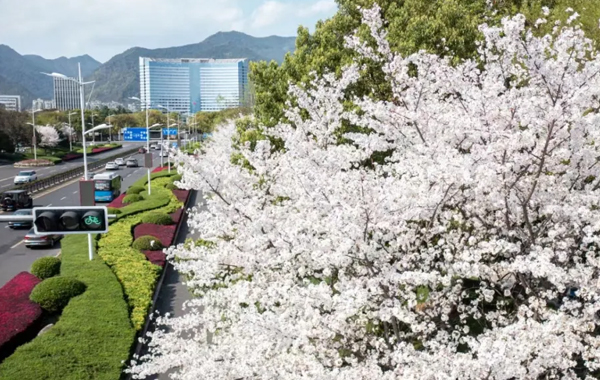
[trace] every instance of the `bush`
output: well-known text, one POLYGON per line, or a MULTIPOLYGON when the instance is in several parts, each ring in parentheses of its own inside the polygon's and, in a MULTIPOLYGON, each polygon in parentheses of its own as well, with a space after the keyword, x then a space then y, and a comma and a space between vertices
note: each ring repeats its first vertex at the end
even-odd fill
POLYGON ((132 244, 132 248, 137 249, 141 251, 150 250, 150 251, 161 250, 164 248, 159 238, 149 235, 145 235, 147 236, 142 236, 136 239, 132 244))
POLYGON ((37 277, 42 280, 52 277, 57 276, 60 272, 60 267, 61 263, 59 259, 55 257, 41 257, 34 261, 31 268, 31 273, 37 277))
POLYGON ((119 208, 109 207, 106 209, 108 210, 108 214, 120 214, 121 212, 121 210, 119 208))
POLYGON ((154 212, 150 212, 146 213, 142 216, 142 223, 154 224, 159 225, 168 225, 173 224, 173 220, 172 220, 171 216, 165 213, 153 211, 154 212))
POLYGON ((172 182, 179 181, 181 181, 182 177, 180 174, 176 174, 171 177, 172 182))
POLYGON ((131 186, 126 192, 126 194, 130 195, 133 194, 138 194, 145 190, 143 187, 139 186, 131 186))
POLYGON ((138 202, 144 199, 141 195, 137 194, 130 194, 123 198, 123 202, 124 204, 128 204, 136 202, 138 202))
POLYGON ((171 183, 168 184, 164 187, 169 190, 177 190, 178 188, 175 184, 171 183))
POLYGON ((67 305, 70 299, 81 294, 85 291, 86 287, 84 283, 76 279, 68 277, 53 277, 43 281, 34 288, 29 298, 34 302, 38 303, 43 309, 53 313, 60 311, 67 305))

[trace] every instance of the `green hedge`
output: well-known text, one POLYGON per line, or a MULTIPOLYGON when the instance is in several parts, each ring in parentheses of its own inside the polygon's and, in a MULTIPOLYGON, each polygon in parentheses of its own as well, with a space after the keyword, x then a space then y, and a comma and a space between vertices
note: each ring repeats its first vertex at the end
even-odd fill
POLYGON ((60 267, 61 263, 59 259, 55 257, 41 257, 34 261, 31 268, 31 273, 40 279, 44 280, 51 277, 56 276, 60 273, 60 267))
POLYGON ((96 254, 93 261, 88 260, 87 236, 83 235, 67 235, 62 242, 61 275, 78 279, 87 285, 86 291, 81 295, 71 300, 64 309, 60 318, 49 331, 20 347, 0 364, 0 379, 12 379, 79 380, 83 379, 110 380, 120 379, 123 366, 122 362, 128 359, 135 337, 135 331, 132 327, 121 284, 108 266, 96 254))
POLYGON ((35 287, 30 295, 30 300, 38 304, 44 309, 52 313, 55 313, 60 311, 68 304, 70 299, 83 293, 87 286, 82 282, 76 279, 68 277, 53 277, 45 280, 35 286, 35 287))
POLYGON ((173 224, 173 220, 169 214, 160 212, 152 211, 153 212, 144 213, 143 217, 142 218, 142 223, 146 223, 160 225, 169 225, 173 224))
POLYGON ((147 250, 156 251, 161 250, 164 248, 160 240, 156 237, 150 235, 146 235, 138 238, 132 243, 132 248, 142 251, 147 250))
POLYGON ((108 213, 111 214, 117 215, 122 213, 122 212, 119 208, 107 207, 108 213))
POLYGON ((144 199, 141 195, 137 194, 131 194, 125 196, 122 201, 124 204, 128 204, 138 202, 144 199))
POLYGON ((141 329, 145 321, 146 314, 151 303, 156 280, 159 275, 161 268, 148 261, 143 253, 132 247, 133 241, 132 231, 135 226, 143 222, 146 211, 153 210, 160 213, 171 213, 181 207, 182 203, 165 187, 170 178, 159 178, 152 180, 152 194, 142 201, 121 208, 122 212, 112 224, 108 233, 102 236, 99 242, 99 254, 111 268, 123 286, 131 312, 131 320, 135 329, 141 329))
POLYGON ((140 186, 131 186, 126 192, 126 194, 130 195, 133 194, 138 194, 144 191, 144 187, 140 186))

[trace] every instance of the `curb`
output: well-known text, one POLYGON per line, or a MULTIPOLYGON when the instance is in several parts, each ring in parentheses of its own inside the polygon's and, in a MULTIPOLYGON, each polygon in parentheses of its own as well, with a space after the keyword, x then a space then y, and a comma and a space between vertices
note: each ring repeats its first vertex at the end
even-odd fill
MULTIPOLYGON (((136 347, 133 354, 138 356, 145 345, 138 340, 145 337, 149 329, 152 319, 149 317, 154 313, 158 297, 168 270, 171 265, 168 261, 166 261, 160 277, 156 285, 151 305, 146 317, 146 321, 143 329, 140 333, 136 334, 136 347)), ((183 223, 187 221, 187 212, 184 212, 176 228, 173 241, 176 241, 183 223)), ((196 190, 190 190, 182 207, 187 211, 192 194, 196 190)), ((131 373, 126 378, 131 380, 131 373)))

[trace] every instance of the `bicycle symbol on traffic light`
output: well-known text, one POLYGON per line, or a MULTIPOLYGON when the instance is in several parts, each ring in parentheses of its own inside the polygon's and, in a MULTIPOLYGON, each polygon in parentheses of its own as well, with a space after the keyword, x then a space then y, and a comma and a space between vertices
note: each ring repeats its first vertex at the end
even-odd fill
POLYGON ((100 219, 97 217, 92 215, 88 215, 84 220, 84 223, 87 225, 96 225, 100 224, 100 219))

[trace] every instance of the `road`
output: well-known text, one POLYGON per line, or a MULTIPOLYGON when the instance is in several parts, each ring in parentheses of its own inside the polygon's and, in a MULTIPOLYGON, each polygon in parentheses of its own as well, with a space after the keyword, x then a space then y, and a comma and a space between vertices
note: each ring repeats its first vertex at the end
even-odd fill
MULTIPOLYGON (((25 247, 23 243, 23 238, 29 230, 27 229, 11 230, 6 223, 0 223, 0 288, 21 271, 29 271, 32 263, 39 257, 48 256, 56 256, 60 250, 60 243, 53 248, 42 248, 30 249, 25 247)), ((71 181, 63 185, 43 193, 34 196, 34 207, 47 206, 74 206, 79 205, 79 183, 76 181, 71 181)), ((123 177, 122 188, 123 192, 132 184, 147 173, 147 169, 142 167, 136 168, 128 168, 122 167, 117 172, 123 177)), ((158 151, 153 151, 153 163, 157 166, 161 163, 158 151)), ((143 155, 134 155, 142 165, 143 163, 143 155)), ((4 215, 9 215, 12 213, 1 213, 4 215)))
MULTIPOLYGON (((14 178, 21 170, 34 170, 38 173, 38 178, 43 178, 65 171, 79 167, 83 165, 83 158, 80 158, 53 166, 36 168, 15 168, 12 164, 0 165, 0 190, 9 188, 14 185, 14 178)), ((120 150, 128 150, 140 146, 144 146, 145 143, 137 142, 127 142, 123 144, 121 149, 113 150, 101 153, 88 157, 88 162, 90 163, 118 154, 120 150)))

